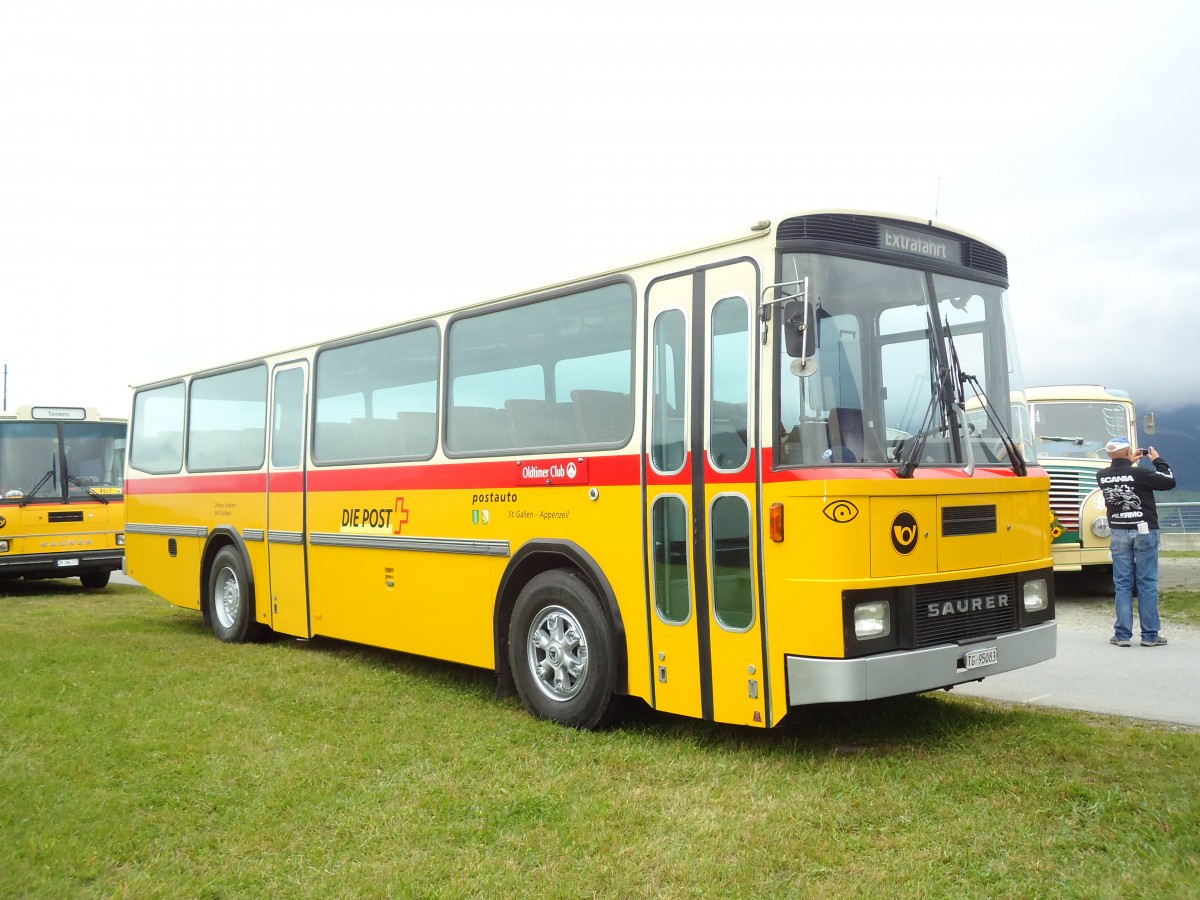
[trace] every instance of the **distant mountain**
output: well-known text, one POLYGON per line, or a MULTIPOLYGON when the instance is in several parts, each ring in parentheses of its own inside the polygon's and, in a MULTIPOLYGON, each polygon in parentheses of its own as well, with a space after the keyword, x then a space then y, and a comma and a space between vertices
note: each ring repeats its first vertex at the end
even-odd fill
POLYGON ((1135 398, 1139 420, 1143 419, 1145 414, 1153 411, 1156 421, 1156 431, 1154 435, 1145 435, 1141 420, 1138 426, 1139 441, 1142 446, 1153 446, 1170 464, 1177 480, 1177 491, 1200 491, 1200 405, 1194 404, 1163 409, 1158 409, 1135 398))

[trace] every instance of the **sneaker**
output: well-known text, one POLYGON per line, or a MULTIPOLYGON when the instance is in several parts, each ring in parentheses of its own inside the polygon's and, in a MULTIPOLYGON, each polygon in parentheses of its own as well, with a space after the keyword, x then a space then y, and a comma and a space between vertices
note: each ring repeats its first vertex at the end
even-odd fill
POLYGON ((1165 646, 1168 642, 1166 638, 1160 635, 1152 640, 1141 640, 1141 646, 1146 647, 1152 647, 1165 646))
POLYGON ((1110 638, 1110 644, 1120 647, 1130 647, 1131 643, 1130 639, 1121 639, 1114 635, 1114 636, 1110 638))

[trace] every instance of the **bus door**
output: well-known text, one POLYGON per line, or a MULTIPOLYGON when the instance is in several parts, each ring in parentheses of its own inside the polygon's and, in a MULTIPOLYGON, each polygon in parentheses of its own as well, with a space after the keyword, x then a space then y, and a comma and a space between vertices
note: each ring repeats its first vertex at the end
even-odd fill
POLYGON ((646 392, 646 546, 654 705, 659 710, 731 723, 765 725, 767 701, 763 667, 763 630, 758 573, 759 545, 755 411, 757 403, 754 304, 758 281, 757 266, 744 260, 658 279, 648 290, 650 356, 646 392))
POLYGON ((306 361, 276 366, 273 376, 271 412, 271 438, 267 485, 267 540, 269 567, 270 624, 273 630, 306 638, 310 636, 310 626, 306 562, 305 433, 308 368, 306 361))

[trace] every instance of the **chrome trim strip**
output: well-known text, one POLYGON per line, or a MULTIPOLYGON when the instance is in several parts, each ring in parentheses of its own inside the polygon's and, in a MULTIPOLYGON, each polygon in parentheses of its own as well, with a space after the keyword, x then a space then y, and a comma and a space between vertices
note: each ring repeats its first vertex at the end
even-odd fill
POLYGON ((242 529, 242 538, 247 541, 262 542, 265 540, 265 533, 263 529, 242 529))
POLYGON ((133 523, 125 523, 125 533, 163 535, 175 537, 190 537, 203 538, 207 536, 209 530, 204 526, 188 526, 156 525, 133 523))
POLYGON ((270 543, 274 543, 294 545, 299 545, 304 543, 304 536, 302 532, 282 531, 271 530, 267 532, 266 540, 270 543))
POLYGON ((507 557, 511 555, 509 542, 502 540, 477 540, 446 538, 423 538, 365 534, 311 533, 310 541, 313 546, 347 547, 392 550, 399 550, 507 557))

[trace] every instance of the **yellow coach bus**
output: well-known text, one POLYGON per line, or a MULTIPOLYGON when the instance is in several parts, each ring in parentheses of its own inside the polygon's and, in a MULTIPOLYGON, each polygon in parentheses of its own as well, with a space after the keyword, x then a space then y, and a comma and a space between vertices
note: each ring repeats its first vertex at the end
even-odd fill
POLYGON ((106 587, 112 571, 122 568, 124 537, 124 460, 127 425, 123 419, 101 417, 92 407, 24 406, 14 414, 0 414, 0 579, 22 577, 28 580, 78 576, 86 589, 106 587))
POLYGON ((860 213, 818 212, 767 222, 696 249, 364 333, 135 387, 128 471, 128 573, 171 603, 200 611, 219 639, 242 643, 270 634, 343 639, 495 670, 501 696, 516 691, 532 714, 587 729, 611 722, 628 697, 671 713, 751 726, 777 725, 792 708, 943 689, 1051 658, 1056 650, 1046 475, 1026 466, 1009 435, 1009 395, 1022 389, 1005 305, 1007 258, 979 239, 924 221, 860 213), (964 395, 1005 397, 974 430, 964 427, 964 395))

